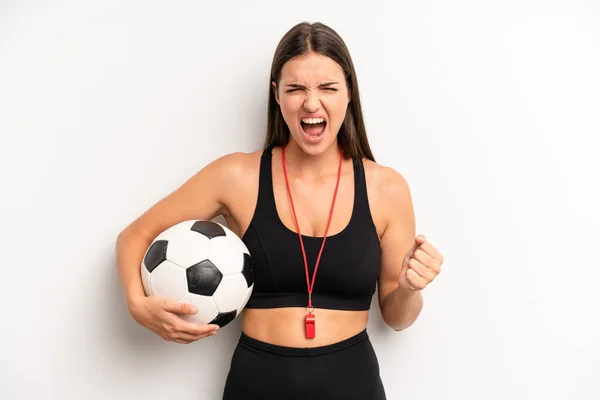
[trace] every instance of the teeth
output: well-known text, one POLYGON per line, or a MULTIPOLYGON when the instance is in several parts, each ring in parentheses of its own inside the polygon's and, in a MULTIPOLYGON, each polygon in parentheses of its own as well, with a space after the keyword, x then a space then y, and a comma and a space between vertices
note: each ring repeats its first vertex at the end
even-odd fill
POLYGON ((302 121, 303 122, 307 124, 316 124, 324 122, 324 119, 322 118, 303 118, 302 121))

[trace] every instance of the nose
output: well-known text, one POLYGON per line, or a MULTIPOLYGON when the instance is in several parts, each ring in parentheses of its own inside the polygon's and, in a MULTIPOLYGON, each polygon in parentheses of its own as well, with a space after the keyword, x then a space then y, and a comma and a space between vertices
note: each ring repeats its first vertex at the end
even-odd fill
POLYGON ((320 100, 319 96, 318 91, 313 91, 309 90, 308 92, 307 90, 307 95, 304 103, 304 107, 307 112, 312 113, 318 111, 320 107, 320 100))

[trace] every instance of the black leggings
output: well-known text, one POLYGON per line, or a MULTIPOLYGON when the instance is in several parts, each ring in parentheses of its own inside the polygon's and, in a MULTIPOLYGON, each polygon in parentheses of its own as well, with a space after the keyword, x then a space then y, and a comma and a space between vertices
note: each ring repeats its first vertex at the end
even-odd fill
POLYGON ((232 357, 231 364, 224 389, 223 400, 292 400, 299 399, 306 400, 335 399, 354 400, 385 400, 386 396, 379 372, 379 366, 377 358, 366 331, 364 330, 358 334, 345 340, 329 345, 313 348, 296 348, 280 346, 260 341, 250 337, 242 332, 240 339, 232 357))

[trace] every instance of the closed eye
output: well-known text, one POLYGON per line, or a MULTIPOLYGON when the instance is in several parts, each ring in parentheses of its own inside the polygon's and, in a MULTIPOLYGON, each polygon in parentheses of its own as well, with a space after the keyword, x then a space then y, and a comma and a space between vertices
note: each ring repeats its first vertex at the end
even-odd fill
MULTIPOLYGON (((338 91, 338 89, 330 87, 325 87, 324 90, 326 90, 334 92, 338 91)), ((300 90, 304 90, 299 88, 295 88, 293 89, 287 90, 286 93, 289 93, 294 92, 300 90)))

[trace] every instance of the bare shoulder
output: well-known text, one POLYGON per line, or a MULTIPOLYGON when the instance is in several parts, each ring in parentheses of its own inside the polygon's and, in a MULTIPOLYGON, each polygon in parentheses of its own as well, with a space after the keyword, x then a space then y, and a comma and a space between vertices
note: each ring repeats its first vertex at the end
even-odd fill
POLYGON ((238 183, 243 184, 246 178, 258 172, 260 164, 259 162, 262 152, 261 150, 248 153, 242 152, 236 152, 227 154, 217 159, 207 166, 212 173, 220 175, 222 179, 228 180, 232 183, 238 183))
POLYGON ((215 169, 226 181, 229 184, 228 189, 235 193, 241 189, 248 186, 257 186, 260 167, 260 158, 263 150, 261 150, 248 153, 237 152, 225 155, 218 160, 216 160, 217 164, 215 169))
POLYGON ((375 187, 382 192, 383 195, 395 197, 396 196, 406 194, 406 191, 409 191, 409 185, 405 178, 401 173, 390 167, 382 165, 367 159, 363 160, 365 168, 365 172, 368 181, 372 182, 375 187))
MULTIPOLYGON (((229 153, 217 159, 200 171, 197 175, 202 175, 205 169, 212 184, 218 186, 224 208, 220 210, 223 215, 227 216, 235 208, 238 200, 253 194, 249 192, 257 191, 262 150, 251 152, 250 153, 240 152, 229 153)), ((198 179, 198 185, 205 186, 206 179, 198 179)))
POLYGON ((398 213, 413 214, 413 208, 410 188, 408 183, 403 174, 388 166, 382 165, 367 159, 363 159, 369 200, 371 212, 377 229, 381 236, 385 230, 390 220, 397 216, 398 213))
POLYGON ((218 183, 220 188, 222 205, 218 213, 224 217, 228 225, 228 227, 241 237, 248 226, 253 215, 258 194, 260 169, 260 161, 263 151, 263 149, 249 153, 238 152, 229 154, 216 161, 214 170, 221 176, 218 183))

